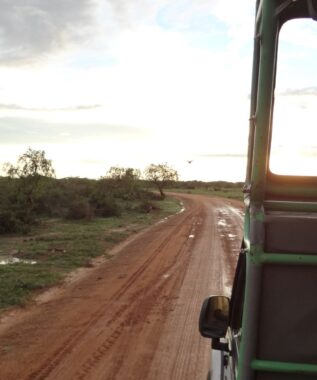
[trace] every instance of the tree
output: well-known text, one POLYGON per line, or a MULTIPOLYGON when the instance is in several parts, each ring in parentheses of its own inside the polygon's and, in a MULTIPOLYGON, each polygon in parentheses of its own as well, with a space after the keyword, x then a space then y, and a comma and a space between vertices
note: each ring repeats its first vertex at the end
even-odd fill
POLYGON ((23 178, 34 177, 32 178, 47 177, 55 177, 55 172, 52 166, 52 162, 45 157, 45 151, 38 150, 34 150, 29 147, 27 151, 22 155, 18 159, 17 165, 15 166, 9 163, 5 163, 5 169, 7 173, 10 177, 23 178))
POLYGON ((107 181, 108 189, 113 191, 114 195, 124 199, 132 199, 136 197, 139 191, 139 180, 141 175, 140 170, 132 168, 115 167, 111 167, 107 173, 106 177, 104 179, 107 181))
POLYGON ((147 167, 144 172, 145 178, 150 181, 154 183, 157 187, 160 193, 162 199, 166 198, 165 197, 165 194, 163 190, 163 186, 164 188, 168 182, 178 181, 178 172, 174 169, 168 166, 166 162, 162 164, 152 164, 147 167))
POLYGON ((47 179, 55 176, 55 172, 52 166, 52 162, 45 157, 45 152, 41 150, 34 150, 29 147, 25 153, 19 157, 16 166, 9 163, 4 164, 4 169, 9 177, 18 179, 16 190, 16 198, 20 208, 24 207, 25 214, 29 217, 35 206, 35 198, 47 179))
POLYGON ((120 179, 122 180, 127 179, 135 180, 139 179, 141 175, 140 170, 132 168, 115 167, 111 167, 107 173, 106 177, 109 178, 117 180, 120 179))

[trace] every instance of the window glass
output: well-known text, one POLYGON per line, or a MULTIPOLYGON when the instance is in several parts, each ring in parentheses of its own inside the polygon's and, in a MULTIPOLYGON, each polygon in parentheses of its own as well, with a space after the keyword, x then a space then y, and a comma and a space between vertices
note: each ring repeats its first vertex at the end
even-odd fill
POLYGON ((270 169, 273 173, 280 174, 317 176, 317 22, 310 19, 300 19, 287 22, 282 28, 280 33, 275 94, 275 103, 274 107, 272 139, 270 161, 270 169))

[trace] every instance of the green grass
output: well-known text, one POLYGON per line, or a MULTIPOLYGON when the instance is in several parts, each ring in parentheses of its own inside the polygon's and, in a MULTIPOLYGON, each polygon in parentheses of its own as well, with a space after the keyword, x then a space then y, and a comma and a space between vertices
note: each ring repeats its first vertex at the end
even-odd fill
POLYGON ((37 289, 42 289, 57 283, 62 277, 56 272, 50 270, 44 265, 40 264, 36 265, 20 264, 14 264, 12 265, 0 265, 0 309, 6 308, 12 305, 22 305, 27 298, 31 293, 33 291, 37 289))
POLYGON ((113 246, 129 236, 163 218, 179 211, 181 207, 179 201, 168 197, 165 201, 152 201, 154 208, 150 213, 143 213, 139 211, 136 203, 131 205, 131 211, 122 213, 121 217, 101 218, 96 218, 90 221, 67 221, 60 219, 43 219, 38 227, 28 236, 17 235, 11 236, 7 235, 0 238, 0 261, 10 257, 18 258, 22 262, 6 265, 0 265, 0 310, 13 305, 23 305, 35 290, 43 289, 58 283, 71 271, 79 267, 89 266, 92 259, 99 256, 109 257, 109 252, 113 246), (36 264, 30 264, 30 261, 36 261, 36 264))
POLYGON ((225 198, 234 199, 243 201, 243 196, 242 189, 238 188, 231 188, 222 187, 218 188, 206 188, 184 189, 170 189, 167 191, 174 192, 184 193, 191 194, 197 194, 211 196, 215 196, 225 198))

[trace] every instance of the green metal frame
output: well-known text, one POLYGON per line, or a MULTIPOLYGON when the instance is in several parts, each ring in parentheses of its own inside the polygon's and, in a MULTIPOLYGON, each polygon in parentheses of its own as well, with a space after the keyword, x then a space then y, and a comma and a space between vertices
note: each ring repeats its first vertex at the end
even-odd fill
POLYGON ((257 337, 258 333, 262 268, 268 264, 281 264, 307 266, 317 266, 317 255, 298 254, 265 253, 263 245, 264 239, 264 225, 265 211, 284 211, 317 212, 317 178, 276 176, 269 172, 269 162, 271 135, 278 38, 280 28, 282 24, 290 19, 304 17, 313 17, 307 10, 312 2, 317 7, 317 0, 256 0, 253 70, 252 79, 248 159, 245 190, 245 201, 246 207, 244 227, 244 244, 247 259, 245 296, 242 329, 242 338, 238 368, 238 380, 254 380, 257 371, 280 373, 314 375, 317 379, 317 365, 297 363, 290 363, 266 361, 256 358, 257 337))

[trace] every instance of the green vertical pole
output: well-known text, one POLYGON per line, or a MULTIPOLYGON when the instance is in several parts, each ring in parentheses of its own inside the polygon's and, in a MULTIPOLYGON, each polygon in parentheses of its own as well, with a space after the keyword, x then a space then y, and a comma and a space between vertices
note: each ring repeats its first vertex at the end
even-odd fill
POLYGON ((257 93, 258 79, 259 57, 259 51, 260 47, 258 35, 258 28, 256 23, 259 7, 259 0, 257 0, 256 7, 255 23, 254 34, 253 59, 252 73, 251 92, 250 111, 249 128, 248 151, 248 157, 246 175, 246 184, 249 185, 251 180, 252 159, 253 155, 254 135, 254 125, 255 127, 254 119, 256 108, 257 93))
POLYGON ((249 150, 251 165, 248 169, 251 183, 250 204, 246 214, 249 231, 249 237, 250 247, 247 254, 246 289, 245 294, 242 333, 242 338, 238 370, 238 380, 254 380, 255 372, 251 365, 252 361, 256 358, 258 328, 259 324, 261 289, 262 264, 255 258, 263 252, 264 228, 264 215, 263 204, 268 166, 270 137, 270 125, 273 100, 277 29, 277 23, 275 15, 275 0, 264 0, 257 5, 263 9, 257 9, 256 31, 260 32, 256 34, 255 52, 257 56, 254 65, 259 66, 253 68, 254 72, 252 80, 257 82, 252 84, 251 115, 254 110, 254 117, 249 129, 253 129, 252 138, 253 149, 249 150))
POLYGON ((275 2, 272 0, 263 0, 262 13, 260 28, 260 47, 259 70, 257 100, 255 118, 254 148, 253 151, 253 162, 251 176, 251 200, 262 203, 263 199, 267 173, 270 137, 270 126, 274 85, 275 54, 276 50, 277 23, 274 14, 274 9, 275 2))

